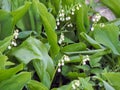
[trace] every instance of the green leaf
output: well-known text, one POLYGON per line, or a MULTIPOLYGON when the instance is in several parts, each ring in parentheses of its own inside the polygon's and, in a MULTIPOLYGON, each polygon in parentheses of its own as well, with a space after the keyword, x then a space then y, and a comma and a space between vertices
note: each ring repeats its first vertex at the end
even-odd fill
POLYGON ((32 2, 26 2, 25 5, 22 6, 16 10, 11 12, 12 15, 14 19, 13 24, 15 25, 17 22, 18 21, 23 17, 30 7, 31 3, 32 2))
POLYGON ((18 47, 12 50, 11 55, 15 56, 17 59, 23 63, 27 64, 32 60, 33 60, 33 64, 38 75, 43 84, 44 84, 49 88, 51 83, 52 77, 54 73, 55 69, 54 70, 54 65, 52 60, 48 54, 47 48, 45 46, 42 42, 32 37, 28 37, 30 38, 26 39, 26 41, 25 41, 18 47), (44 77, 46 78, 43 78, 44 77))
POLYGON ((21 64, 13 68, 2 70, 0 70, 0 82, 2 82, 4 80, 8 79, 14 75, 18 72, 22 70, 23 68, 23 64, 21 64))
POLYGON ((0 89, 3 90, 22 90, 22 89, 29 80, 30 82, 31 77, 31 73, 27 72, 23 72, 19 74, 12 77, 8 79, 3 81, 3 82, 0 83, 0 89))
POLYGON ((48 90, 48 88, 41 83, 34 80, 31 80, 27 85, 28 89, 31 90, 48 90))
POLYGON ((0 27, 1 25, 0 32, 0 39, 3 39, 8 36, 12 34, 13 32, 14 27, 17 22, 23 17, 28 10, 28 9, 30 6, 30 2, 26 2, 24 6, 22 6, 16 10, 10 13, 9 12, 0 10, 0 13, 2 13, 0 16, 0 27))
POLYGON ((88 35, 85 33, 83 32, 79 34, 82 36, 83 40, 84 39, 89 43, 95 48, 98 49, 103 48, 100 44, 88 35))
POLYGON ((4 22, 3 21, 8 19, 11 18, 11 14, 9 12, 2 10, 0 10, 0 23, 4 22))
POLYGON ((119 55, 120 55, 120 50, 119 45, 120 47, 119 36, 119 28, 113 24, 107 24, 109 25, 105 25, 105 27, 100 27, 100 25, 97 25, 95 28, 94 36, 96 41, 106 46, 112 50, 114 54, 119 55))
POLYGON ((3 40, 0 41, 0 52, 4 52, 10 44, 11 40, 13 37, 14 36, 11 36, 7 37, 3 40))
POLYGON ((72 72, 68 72, 68 73, 67 77, 71 79, 75 79, 79 77, 86 77, 86 74, 84 73, 72 72))
POLYGON ((53 16, 52 17, 52 13, 51 15, 47 10, 47 9, 44 4, 43 4, 39 2, 36 1, 38 0, 34 0, 34 2, 36 6, 36 7, 39 11, 39 13, 41 17, 43 23, 47 36, 48 41, 51 46, 50 51, 51 56, 53 57, 57 56, 55 55, 58 54, 59 50, 59 47, 57 43, 57 36, 54 30, 55 30, 56 25, 55 21, 56 22, 53 16))
POLYGON ((72 51, 78 51, 85 50, 86 49, 86 45, 84 43, 80 42, 81 43, 76 43, 68 45, 62 48, 62 52, 72 52, 70 51, 74 52, 72 51))
POLYGON ((12 22, 13 17, 12 17, 11 13, 10 13, 6 11, 0 10, 1 15, 0 16, 0 27, 1 25, 0 30, 0 40, 1 40, 8 36, 12 34, 13 25, 12 22))
POLYGON ((88 9, 86 5, 82 0, 82 2, 80 1, 81 6, 79 10, 76 11, 75 18, 76 25, 78 33, 78 35, 82 32, 87 32, 87 31, 89 28, 89 24, 88 13, 88 9))
POLYGON ((3 69, 5 69, 6 61, 8 58, 7 56, 3 55, 2 54, 0 51, 0 70, 3 69))
MULTIPOLYGON (((115 72, 110 72, 110 73, 103 73, 102 75, 105 77, 111 86, 113 86, 115 88, 115 90, 119 90, 120 88, 119 82, 120 82, 120 73, 119 72, 116 72, 116 73, 115 72)), ((114 89, 113 90, 114 90, 114 89)))

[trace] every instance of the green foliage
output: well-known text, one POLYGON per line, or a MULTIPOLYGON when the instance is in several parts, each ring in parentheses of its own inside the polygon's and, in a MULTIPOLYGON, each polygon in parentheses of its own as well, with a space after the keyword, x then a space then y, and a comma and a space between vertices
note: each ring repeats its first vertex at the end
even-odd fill
POLYGON ((17 90, 21 90, 24 86, 31 78, 31 74, 28 72, 23 72, 19 74, 14 76, 11 78, 7 80, 4 80, 4 81, 0 83, 0 88, 3 90, 11 90, 16 89, 17 90))
POLYGON ((119 71, 118 73, 112 72, 108 73, 103 73, 103 75, 108 81, 115 89, 115 90, 119 90, 120 86, 119 85, 120 78, 119 80, 120 75, 119 71))
POLYGON ((49 55, 48 56, 48 52, 44 44, 38 40, 32 37, 28 37, 30 38, 26 39, 26 41, 25 41, 18 47, 12 50, 14 51, 10 52, 12 56, 14 56, 21 62, 25 64, 28 64, 32 59, 33 61, 33 65, 39 77, 43 84, 44 83, 49 89, 51 82, 52 78, 55 71, 53 62, 49 55))
POLYGON ((119 11, 120 7, 119 4, 120 0, 102 0, 95 4, 93 0, 90 0, 90 4, 86 5, 85 0, 0 0, 0 90, 119 90, 120 86, 119 87, 120 78, 119 80, 120 74, 120 42, 119 38, 120 30, 120 21, 118 17, 120 16, 119 11), (95 11, 96 7, 100 6, 106 6, 110 8, 116 16, 116 20, 112 21, 107 21, 105 17, 100 15, 101 13, 95 11), (105 19, 103 22, 103 17, 105 19))
POLYGON ((1 16, 1 17, 0 21, 1 21, 3 22, 0 22, 0 25, 1 25, 0 30, 0 39, 3 39, 8 36, 12 34, 13 32, 14 27, 18 20, 22 18, 20 17, 24 17, 22 16, 26 13, 30 6, 30 2, 27 2, 25 5, 10 13, 6 11, 0 10, 1 16), (3 21, 1 20, 5 20, 3 21))
POLYGON ((27 86, 29 89, 30 90, 48 90, 48 88, 47 88, 41 83, 34 80, 31 80, 27 85, 27 86))
POLYGON ((95 27, 95 35, 94 36, 96 41, 106 46, 112 50, 114 54, 119 55, 120 55, 119 52, 120 52, 119 48, 120 44, 119 39, 119 28, 113 24, 108 25, 110 24, 107 25, 101 29, 99 25, 95 27))
POLYGON ((3 40, 0 41, 0 52, 4 52, 10 44, 11 40, 13 37, 14 36, 11 36, 7 37, 3 40))
POLYGON ((38 0, 34 0, 35 5, 38 6, 35 8, 39 10, 39 13, 41 17, 45 30, 47 35, 48 41, 50 43, 51 47, 50 51, 53 58, 54 56, 55 58, 56 53, 57 55, 59 51, 59 48, 57 44, 57 36, 54 30, 55 30, 55 27, 56 25, 54 17, 53 18, 52 14, 51 14, 46 10, 48 9, 44 6, 45 5, 36 1, 38 0))

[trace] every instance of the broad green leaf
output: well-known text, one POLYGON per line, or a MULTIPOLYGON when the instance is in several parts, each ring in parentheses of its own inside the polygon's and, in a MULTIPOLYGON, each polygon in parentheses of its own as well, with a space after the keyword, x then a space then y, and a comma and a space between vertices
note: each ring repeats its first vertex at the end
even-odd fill
POLYGON ((110 1, 106 0, 101 0, 101 2, 111 9, 116 15, 116 16, 120 17, 120 12, 119 14, 120 8, 120 4, 119 6, 120 0, 108 0, 110 1))
POLYGON ((3 90, 22 90, 22 89, 27 83, 28 82, 30 81, 31 77, 31 73, 27 72, 23 72, 21 73, 16 75, 12 77, 7 79, 8 80, 4 80, 4 81, 0 83, 0 89, 3 90))
POLYGON ((44 4, 41 3, 36 0, 34 0, 34 2, 36 6, 36 7, 39 11, 39 13, 41 17, 43 23, 47 36, 48 41, 51 46, 50 51, 50 53, 52 56, 53 57, 57 56, 55 55, 58 54, 59 50, 59 47, 57 43, 57 36, 54 30, 55 30, 56 25, 54 17, 53 18, 52 14, 50 14, 47 10, 47 9, 44 4))
POLYGON ((113 24, 107 24, 109 25, 105 25, 105 27, 100 27, 100 25, 97 25, 95 28, 94 36, 96 41, 104 45, 105 46, 106 46, 111 49, 114 54, 119 55, 120 55, 120 50, 119 46, 120 48, 119 35, 119 28, 113 24))
POLYGON ((18 72, 22 70, 23 68, 23 64, 21 64, 13 68, 2 70, 1 68, 0 73, 0 82, 2 82, 4 80, 8 79, 14 75, 18 72))
POLYGON ((80 9, 76 11, 75 18, 76 25, 78 33, 78 35, 82 32, 87 32, 87 31, 89 28, 89 24, 88 13, 88 9, 85 3, 83 2, 82 2, 78 4, 82 4, 81 5, 80 9))
POLYGON ((48 88, 41 83, 34 80, 31 80, 27 85, 28 89, 31 90, 48 90, 48 88))
POLYGON ((13 36, 8 36, 10 37, 7 37, 3 40, 0 41, 0 52, 4 52, 10 44, 11 40, 12 40, 13 36))
POLYGON ((77 56, 73 55, 75 56, 70 56, 70 61, 66 62, 67 63, 77 63, 78 61, 78 63, 82 61, 82 59, 80 55, 75 55, 77 56))
POLYGON ((12 50, 14 51, 10 52, 11 54, 12 55, 16 57, 17 59, 23 63, 28 64, 32 59, 33 61, 33 63, 37 73, 39 77, 43 84, 44 84, 49 88, 51 83, 50 81, 52 80, 52 76, 53 76, 55 70, 54 69, 54 65, 52 60, 48 54, 48 52, 44 44, 40 41, 32 37, 30 37, 25 41, 18 47, 12 50), (47 78, 42 78, 42 77, 46 77, 47 78))
POLYGON ((31 4, 30 2, 26 2, 25 5, 22 6, 16 10, 11 12, 11 13, 14 19, 13 22, 14 26, 17 22, 18 21, 23 17, 28 10, 31 4))
POLYGON ((1 25, 0 30, 0 40, 1 40, 8 36, 12 34, 13 25, 12 21, 14 20, 12 20, 13 18, 11 14, 12 13, 8 13, 10 12, 0 10, 1 15, 0 16, 0 27, 1 25))
POLYGON ((2 54, 0 51, 0 70, 5 69, 6 61, 8 58, 7 56, 3 55, 2 54))
POLYGON ((25 2, 27 3, 23 6, 22 6, 16 10, 10 13, 9 13, 5 11, 0 11, 1 12, 3 13, 0 15, 1 17, 0 18, 2 22, 0 22, 1 27, 0 30, 0 39, 3 39, 8 36, 12 34, 13 32, 14 27, 17 22, 23 17, 28 10, 30 6, 30 2, 25 2), (8 17, 10 18, 7 18, 8 17), (2 18, 4 19, 1 19, 2 18))
POLYGON ((62 48, 62 52, 72 52, 70 51, 74 52, 72 51, 78 51, 85 50, 86 49, 86 45, 84 43, 80 42, 81 43, 76 43, 68 45, 62 48))
POLYGON ((120 88, 119 81, 120 83, 120 73, 118 72, 114 73, 116 72, 110 72, 108 73, 103 73, 102 75, 106 78, 110 85, 114 87, 115 89, 112 90, 119 90, 120 88))
POLYGON ((86 31, 84 24, 84 9, 83 4, 81 8, 80 6, 80 9, 77 11, 76 12, 75 16, 76 15, 75 17, 77 18, 75 18, 77 30, 78 32, 78 36, 79 34, 79 33, 83 32, 87 32, 86 31))
POLYGON ((0 23, 4 22, 3 21, 8 19, 12 17, 10 13, 4 10, 0 10, 0 23))
POLYGON ((83 32, 79 34, 82 36, 83 40, 84 39, 89 43, 95 48, 98 49, 103 48, 100 44, 88 35, 85 33, 83 32))
MULTIPOLYGON (((50 78, 50 76, 49 73, 45 69, 43 65, 44 65, 44 62, 39 60, 33 60, 33 65, 38 75, 39 78, 40 78, 41 81, 43 84, 46 85, 48 88, 50 88, 51 80, 50 79, 52 79, 52 78, 50 78)), ((50 73, 52 72, 49 71, 50 73)), ((50 65, 50 64, 49 64, 50 65)), ((50 69, 49 70, 50 70, 50 69)), ((53 72, 53 71, 52 71, 53 72)), ((53 74, 53 73, 52 74, 53 74)), ((51 77, 52 77, 52 76, 51 77)))

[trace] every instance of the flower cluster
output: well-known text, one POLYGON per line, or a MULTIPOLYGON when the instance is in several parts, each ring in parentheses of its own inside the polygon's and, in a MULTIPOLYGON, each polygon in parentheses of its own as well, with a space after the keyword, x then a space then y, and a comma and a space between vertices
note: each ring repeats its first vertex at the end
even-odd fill
POLYGON ((78 10, 83 6, 80 4, 76 4, 75 6, 71 6, 73 7, 66 11, 62 8, 62 10, 61 8, 56 19, 56 26, 57 24, 56 28, 57 30, 59 25, 60 27, 61 22, 65 22, 64 21, 68 22, 66 26, 69 27, 73 27, 73 25, 70 21, 71 19, 71 15, 74 15, 76 10, 78 10))
POLYGON ((86 62, 89 61, 90 61, 90 59, 88 55, 87 55, 83 57, 83 65, 86 65, 86 62))
POLYGON ((95 30, 94 29, 94 27, 101 18, 101 15, 99 13, 95 14, 92 18, 93 24, 91 28, 91 31, 95 30))
POLYGON ((63 44, 62 43, 64 40, 64 35, 65 34, 61 33, 60 38, 58 42, 59 44, 63 44))
MULTIPOLYGON (((58 27, 67 28, 72 28, 73 27, 73 23, 71 21, 72 16, 71 18, 71 16, 75 14, 75 11, 80 9, 82 6, 81 4, 77 4, 71 7, 67 10, 64 10, 64 8, 61 8, 56 19, 56 25, 57 25, 55 29, 58 29, 58 27), (62 23, 62 24, 61 25, 61 23, 62 23)), ((61 33, 60 38, 58 42, 59 44, 63 44, 62 43, 64 40, 64 35, 65 34, 61 33)), ((67 29, 66 28, 66 30, 67 30, 67 29)))
POLYGON ((60 59, 62 60, 59 60, 58 67, 58 72, 61 72, 61 67, 64 66, 65 62, 66 61, 70 61, 70 60, 69 56, 65 55, 60 59))
POLYGON ((19 34, 19 30, 17 29, 14 31, 13 38, 11 41, 10 46, 9 44, 8 49, 10 49, 14 46, 17 46, 16 39, 17 39, 19 34))
POLYGON ((92 19, 92 21, 97 23, 101 18, 101 15, 98 13, 94 15, 92 19))
POLYGON ((78 80, 74 80, 72 83, 72 89, 74 90, 78 90, 78 89, 80 85, 80 81, 78 80))

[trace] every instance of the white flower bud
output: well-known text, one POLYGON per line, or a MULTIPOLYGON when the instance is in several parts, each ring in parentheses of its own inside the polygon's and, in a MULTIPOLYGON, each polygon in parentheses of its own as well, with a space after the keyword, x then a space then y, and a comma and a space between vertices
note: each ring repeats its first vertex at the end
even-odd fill
POLYGON ((61 70, 62 69, 58 68, 58 72, 61 72, 61 70))
POLYGON ((73 7, 72 9, 73 13, 75 10, 73 7))
POLYGON ((62 40, 60 38, 58 42, 60 44, 62 44, 62 40))
POLYGON ((74 15, 74 12, 71 12, 72 15, 74 15))
POLYGON ((94 31, 94 27, 91 27, 91 31, 94 31))
POLYGON ((77 89, 76 88, 76 87, 73 83, 72 86, 73 90, 77 89))
POLYGON ((57 25, 55 28, 56 29, 58 29, 57 25))
POLYGON ((64 9, 62 9, 61 11, 63 14, 64 10, 64 9))
POLYGON ((64 62, 63 61, 61 65, 64 66, 64 62))
POLYGON ((64 59, 62 59, 61 62, 64 62, 64 59))
POLYGON ((77 6, 82 7, 82 5, 80 4, 77 6))
POLYGON ((57 23, 58 27, 60 24, 59 20, 57 23))
POLYGON ((76 79, 75 84, 78 88, 80 85, 80 81, 78 80, 77 81, 76 79))
POLYGON ((13 37, 16 39, 19 37, 17 36, 13 37))
POLYGON ((59 16, 60 17, 63 15, 60 13, 59 16))
POLYGON ((12 47, 10 46, 8 46, 9 51, 12 47))
POLYGON ((61 65, 60 61, 58 64, 59 68, 61 65))
POLYGON ((70 27, 69 23, 67 26, 70 27))
POLYGON ((56 20, 57 21, 59 21, 58 17, 56 20))
POLYGON ((72 18, 70 17, 66 17, 66 21, 70 20, 72 18))
POLYGON ((79 10, 80 9, 77 5, 76 9, 79 10))
POLYGON ((60 36, 61 40, 64 40, 64 34, 62 32, 60 36))
POLYGON ((15 42, 13 41, 11 43, 13 46, 15 42))

